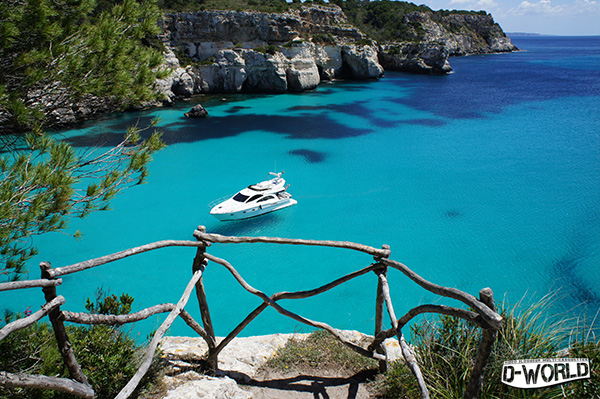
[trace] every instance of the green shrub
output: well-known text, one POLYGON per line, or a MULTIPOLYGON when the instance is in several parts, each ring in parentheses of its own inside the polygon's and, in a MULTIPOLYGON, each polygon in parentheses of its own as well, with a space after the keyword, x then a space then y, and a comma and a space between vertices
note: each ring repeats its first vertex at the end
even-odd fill
MULTIPOLYGON (((547 399, 568 397, 577 398, 600 397, 600 375, 597 369, 590 380, 575 381, 562 385, 537 389, 519 389, 507 386, 501 382, 502 362, 509 360, 564 357, 559 351, 569 336, 573 337, 573 330, 569 328, 569 320, 544 318, 550 297, 543 300, 524 310, 520 310, 520 304, 510 309, 503 307, 500 312, 504 319, 504 325, 498 333, 497 338, 485 370, 480 398, 533 398, 547 399), (572 393, 563 397, 563 391, 572 393)), ((481 334, 481 330, 463 320, 443 315, 437 322, 426 321, 412 327, 413 340, 418 362, 431 396, 437 398, 460 398, 466 388, 477 351, 481 334)), ((385 383, 385 398, 419 398, 420 391, 410 370, 402 362, 395 362, 387 373, 385 383)), ((592 364, 600 364, 599 343, 580 337, 568 347, 569 357, 589 358, 592 364)))
POLYGON ((378 367, 378 363, 374 360, 363 356, 350 349, 341 343, 328 332, 324 330, 316 330, 305 338, 291 338, 284 347, 278 349, 274 356, 264 366, 285 371, 290 369, 295 370, 309 370, 329 369, 333 368, 342 371, 348 370, 353 371, 359 371, 365 369, 373 369, 378 367))
POLYGON ((312 41, 315 43, 327 44, 331 45, 335 45, 336 43, 335 37, 331 34, 325 34, 317 33, 312 36, 312 41))
POLYGON ((273 44, 266 46, 262 46, 256 47, 255 46, 254 51, 259 52, 264 54, 268 54, 273 55, 278 51, 278 47, 275 45, 271 45, 273 44))
MULTIPOLYGON (((137 345, 129 335, 116 326, 96 325, 91 327, 66 325, 67 333, 77 360, 96 394, 97 399, 114 398, 133 376, 141 363, 144 347, 137 345)), ((15 373, 36 374, 69 378, 69 373, 59 352, 53 330, 49 323, 41 322, 24 329, 16 331, 0 342, 0 370, 15 373)), ((95 313, 112 314, 124 314, 129 312, 133 298, 124 293, 118 298, 100 289, 94 302, 87 300, 86 307, 95 313)), ((56 399, 70 398, 74 396, 55 391, 0 387, 0 397, 10 399, 41 398, 56 399)), ((140 385, 140 389, 148 387, 162 371, 162 361, 157 358, 140 385)), ((15 316, 6 318, 5 322, 10 322, 15 316)))

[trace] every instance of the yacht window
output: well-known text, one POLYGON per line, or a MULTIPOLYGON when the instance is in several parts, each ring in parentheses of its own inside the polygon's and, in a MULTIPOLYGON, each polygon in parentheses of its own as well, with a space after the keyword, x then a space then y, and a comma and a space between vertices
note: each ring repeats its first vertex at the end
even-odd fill
POLYGON ((240 202, 245 202, 246 199, 248 199, 248 196, 244 195, 240 193, 237 193, 233 198, 233 200, 240 202))
POLYGON ((266 201, 270 199, 273 199, 274 197, 270 195, 268 196, 267 196, 257 201, 257 202, 261 202, 266 201))
POLYGON ((260 194, 256 194, 258 195, 255 195, 251 197, 245 202, 249 203, 254 201, 263 196, 260 194))

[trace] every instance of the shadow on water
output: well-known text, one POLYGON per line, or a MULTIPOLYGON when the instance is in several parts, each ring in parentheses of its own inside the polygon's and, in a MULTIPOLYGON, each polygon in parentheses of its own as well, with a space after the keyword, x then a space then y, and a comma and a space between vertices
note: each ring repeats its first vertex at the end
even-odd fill
POLYGON ((463 216, 463 214, 460 210, 454 209, 449 209, 444 212, 444 216, 447 218, 454 219, 459 218, 463 216))
MULTIPOLYGON (((583 304, 596 308, 600 307, 600 296, 599 287, 585 278, 587 262, 593 261, 600 250, 597 239, 600 222, 598 215, 593 214, 588 217, 583 218, 579 225, 576 226, 574 232, 571 237, 570 244, 568 251, 552 263, 552 271, 561 290, 567 293, 575 306, 583 304)), ((596 267, 593 271, 597 272, 596 267)))
POLYGON ((506 107, 526 102, 536 102, 567 97, 600 96, 600 71, 596 70, 571 69, 537 63, 528 62, 521 60, 522 54, 514 53, 488 56, 484 62, 476 57, 450 60, 455 67, 455 73, 442 77, 420 76, 412 76, 410 80, 390 79, 388 83, 403 89, 410 89, 410 95, 398 97, 391 101, 416 109, 433 113, 438 116, 451 119, 475 119, 486 118, 486 114, 502 112, 506 107), (432 86, 431 79, 438 79, 438 84, 432 86))
POLYGON ((210 230, 211 233, 232 236, 242 236, 247 235, 268 227, 273 227, 284 222, 285 216, 284 214, 285 210, 281 210, 279 211, 248 219, 236 221, 217 222, 210 230))
POLYGON ((558 282, 562 285, 564 289, 570 296, 576 305, 583 304, 600 305, 600 299, 598 295, 577 272, 582 262, 587 256, 584 254, 580 254, 576 251, 567 253, 553 263, 552 268, 555 275, 558 276, 558 282))
POLYGON ((306 162, 311 163, 320 163, 324 162, 327 156, 325 153, 306 149, 298 149, 296 150, 289 151, 289 154, 294 155, 300 156, 304 158, 306 162))
MULTIPOLYGON (((210 117, 205 119, 194 119, 182 117, 179 121, 161 127, 165 144, 186 143, 191 143, 204 140, 231 137, 250 131, 264 131, 286 135, 290 139, 315 139, 320 138, 333 139, 355 137, 372 133, 372 129, 350 127, 337 122, 326 115, 319 114, 298 116, 247 114, 210 117)), ((127 130, 124 124, 110 125, 107 130, 119 132, 120 133, 93 133, 65 139, 74 147, 86 147, 95 146, 108 147, 118 145, 123 138, 123 132, 127 130)), ((140 120, 141 127, 145 120, 140 120)), ((151 132, 144 132, 146 136, 151 132)))

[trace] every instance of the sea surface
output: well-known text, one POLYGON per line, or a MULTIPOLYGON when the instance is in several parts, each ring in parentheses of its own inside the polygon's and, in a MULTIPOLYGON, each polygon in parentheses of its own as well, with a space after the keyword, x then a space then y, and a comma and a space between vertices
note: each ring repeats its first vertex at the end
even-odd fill
MULTIPOLYGON (((81 230, 85 238, 78 240, 60 232, 34 238, 41 254, 30 262, 30 278, 39 278, 38 262, 46 259, 56 268, 163 239, 193 240, 194 228, 204 224, 208 232, 238 236, 262 236, 351 241, 377 247, 390 244, 392 257, 434 283, 478 295, 480 288, 492 287, 496 300, 511 304, 538 300, 548 293, 556 294, 547 314, 574 315, 591 323, 600 307, 600 37, 513 37, 521 52, 450 59, 454 72, 447 76, 426 76, 389 72, 378 81, 335 81, 303 94, 206 96, 195 99, 208 109, 209 119, 197 120, 183 117, 194 101, 151 111, 119 114, 58 135, 80 148, 118 143, 129 124, 143 125, 156 116, 168 147, 154 155, 147 184, 127 190, 112 201, 112 211, 95 213, 84 219, 71 220, 69 232, 81 230), (283 170, 297 205, 278 212, 240 222, 219 222, 208 214, 208 203, 283 170)), ((229 261, 250 285, 267 293, 312 289, 372 263, 372 256, 347 250, 261 244, 213 244, 208 252, 229 261)), ((102 287, 117 295, 125 292, 135 297, 134 312, 159 303, 178 301, 190 277, 195 248, 161 249, 65 277, 57 292, 68 300, 63 309, 83 312, 85 300, 102 287)), ((306 317, 340 328, 373 333, 377 278, 370 273, 312 299, 280 301, 281 305, 306 317)), ((215 332, 223 337, 262 301, 244 290, 221 265, 209 263, 204 279, 215 332)), ((430 294, 393 269, 389 271, 391 295, 398 317, 417 305, 428 303, 462 304, 430 294)), ((269 308, 244 330, 242 336, 310 330, 269 308)), ((2 305, 17 311, 38 308, 44 300, 40 289, 2 295, 2 305)), ((167 316, 161 315, 137 325, 132 332, 143 340, 167 316)), ((178 320, 169 335, 193 335, 194 331, 178 320)), ((200 321, 196 298, 192 297, 186 309, 200 321)))

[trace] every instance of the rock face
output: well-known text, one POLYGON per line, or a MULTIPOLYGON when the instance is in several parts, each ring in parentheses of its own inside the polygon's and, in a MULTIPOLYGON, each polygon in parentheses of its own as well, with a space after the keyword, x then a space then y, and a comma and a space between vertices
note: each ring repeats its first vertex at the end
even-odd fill
POLYGON ((420 73, 443 74, 449 73, 452 69, 448 61, 449 56, 503 52, 508 52, 518 50, 504 33, 499 25, 495 23, 491 15, 484 13, 475 14, 469 13, 452 13, 441 17, 437 14, 430 12, 410 12, 403 17, 403 24, 408 27, 409 42, 387 43, 380 47, 379 59, 384 68, 388 70, 396 70, 420 73))
POLYGON ((452 69, 447 58, 456 55, 510 51, 516 49, 490 15, 483 13, 462 13, 410 12, 403 16, 403 25, 407 27, 403 41, 378 44, 369 40, 356 28, 351 25, 340 8, 334 5, 324 6, 312 5, 282 13, 212 10, 165 15, 162 23, 167 59, 173 70, 171 76, 157 85, 157 89, 163 92, 167 101, 202 93, 264 92, 268 93, 299 92, 315 88, 321 80, 340 78, 361 79, 376 79, 382 76, 385 69, 430 74, 448 74, 452 69), (183 59, 187 65, 182 67, 183 59))
MULTIPOLYGON (((235 376, 236 381, 249 382, 256 377, 267 360, 274 355, 278 348, 284 347, 288 340, 293 337, 300 339, 306 338, 309 334, 275 334, 255 337, 234 338, 219 355, 219 362, 217 375, 213 377, 202 375, 193 371, 186 371, 193 367, 189 362, 194 362, 202 359, 208 348, 203 338, 177 337, 163 337, 160 346, 164 357, 169 364, 167 374, 163 379, 167 392, 165 399, 185 398, 230 399, 245 399, 254 397, 251 393, 243 389, 230 377, 235 376)), ((401 349, 396 339, 386 339, 384 343, 390 361, 402 359, 401 349)), ((358 343, 364 339, 365 335, 357 331, 340 331, 342 335, 351 342, 358 343)))
POLYGON ((383 75, 383 68, 378 61, 376 44, 356 44, 365 39, 364 35, 354 27, 350 25, 339 7, 314 5, 280 14, 243 11, 229 11, 215 10, 164 15, 163 26, 168 54, 180 54, 177 63, 171 60, 173 72, 167 81, 173 82, 170 87, 166 81, 161 81, 157 88, 163 92, 167 101, 200 93, 253 92, 282 93, 287 91, 298 92, 313 89, 322 81, 346 76, 355 79, 376 79, 383 75), (180 65, 184 58, 189 65, 184 68, 180 65))
MULTIPOLYGON (((452 69, 447 59, 454 55, 511 51, 517 50, 490 15, 485 13, 439 12, 410 12, 402 16, 402 41, 381 43, 373 42, 350 23, 340 7, 332 4, 325 6, 312 4, 281 13, 211 10, 163 15, 161 39, 165 45, 163 66, 171 71, 170 75, 155 82, 154 89, 161 94, 163 104, 170 104, 179 99, 203 93, 228 93, 251 92, 271 93, 300 92, 313 89, 322 81, 339 78, 360 79, 379 79, 386 69, 429 74, 448 74, 452 69)), ((54 98, 42 95, 41 105, 47 115, 46 126, 62 126, 92 118, 97 115, 118 110, 121 104, 113 100, 89 96, 73 99, 66 88, 54 98)), ((139 105, 143 108, 161 105, 161 101, 139 105)), ((0 126, 9 123, 0 109, 0 126)))
POLYGON ((185 116, 191 118, 204 118, 208 117, 208 113, 206 109, 201 105, 197 104, 188 112, 184 113, 185 116))
POLYGON ((380 45, 379 57, 379 61, 386 70, 404 71, 416 73, 440 75, 447 74, 453 70, 448 61, 449 54, 447 49, 439 43, 421 43, 416 45, 403 43, 380 45))

